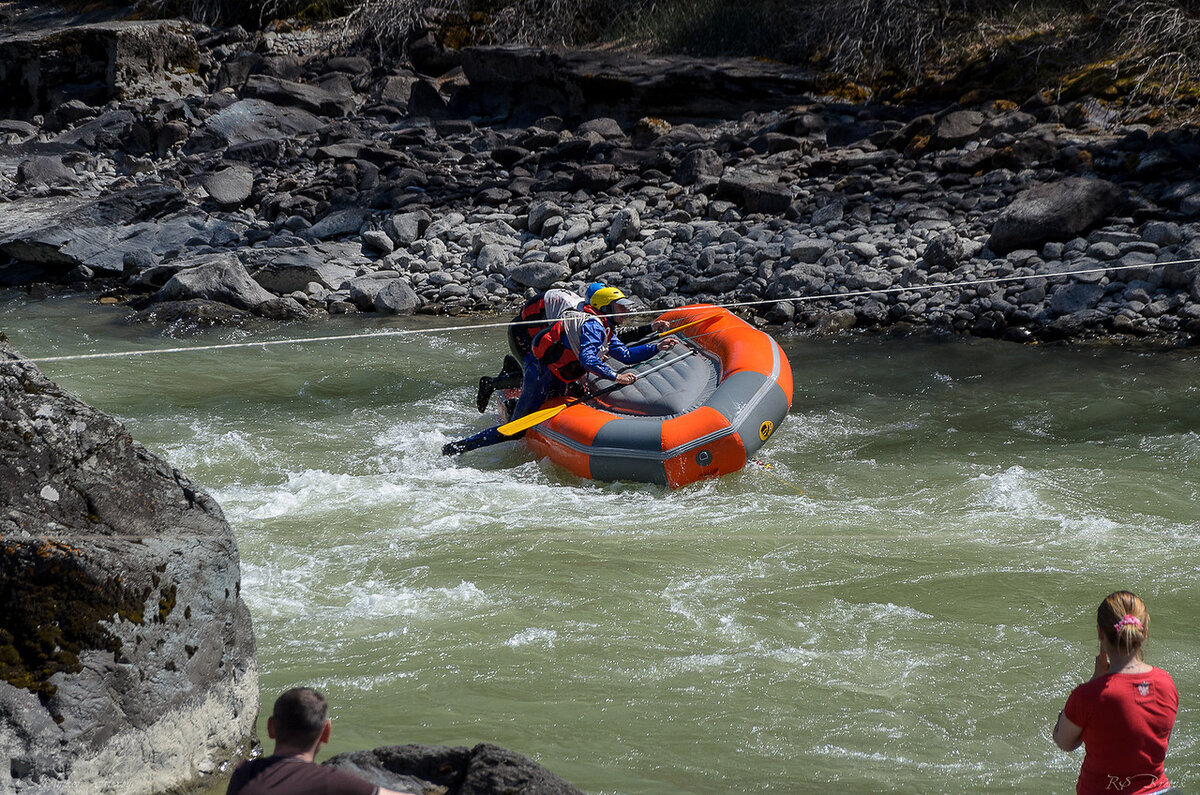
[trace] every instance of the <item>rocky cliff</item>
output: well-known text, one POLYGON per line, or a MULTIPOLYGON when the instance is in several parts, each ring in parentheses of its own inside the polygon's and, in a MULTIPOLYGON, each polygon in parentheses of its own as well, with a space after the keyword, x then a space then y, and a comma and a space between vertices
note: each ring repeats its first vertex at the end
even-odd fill
POLYGON ((21 793, 100 792, 153 793, 184 787, 216 772, 247 748, 258 708, 257 663, 249 613, 241 598, 237 545, 218 505, 178 470, 134 441, 122 424, 68 394, 19 357, 0 334, 0 751, 8 760, 0 766, 0 791, 21 793))

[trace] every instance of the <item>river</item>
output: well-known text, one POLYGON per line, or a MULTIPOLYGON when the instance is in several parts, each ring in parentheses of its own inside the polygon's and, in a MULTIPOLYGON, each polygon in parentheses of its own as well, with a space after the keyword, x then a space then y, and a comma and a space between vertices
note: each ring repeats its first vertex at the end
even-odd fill
POLYGON ((1147 659, 1173 673, 1182 698, 1167 763, 1167 775, 1190 792, 1200 788, 1200 726, 1197 721, 1200 500, 1200 352, 1027 346, 975 339, 780 337, 797 379, 792 411, 754 465, 732 476, 670 492, 655 486, 583 482, 509 444, 446 460, 441 445, 484 424, 474 409, 474 380, 494 368, 505 348, 500 330, 439 331, 449 320, 337 316, 327 323, 163 336, 160 330, 120 325, 120 311, 72 298, 37 300, 5 292, 0 297, 0 329, 29 357, 420 328, 428 334, 44 364, 43 371, 84 400, 124 421, 135 437, 185 471, 219 500, 239 541, 245 598, 254 617, 265 706, 284 688, 305 682, 324 690, 334 708, 332 752, 411 742, 466 745, 489 741, 531 756, 590 793, 1071 792, 1082 754, 1062 754, 1049 739, 1049 728, 1072 686, 1091 674, 1096 604, 1110 591, 1126 587, 1144 596, 1154 619, 1147 659))

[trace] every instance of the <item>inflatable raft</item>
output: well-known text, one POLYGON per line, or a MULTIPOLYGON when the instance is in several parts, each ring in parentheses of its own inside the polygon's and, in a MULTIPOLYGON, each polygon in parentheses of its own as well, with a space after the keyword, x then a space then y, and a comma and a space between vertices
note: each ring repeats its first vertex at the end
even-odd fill
MULTIPOLYGON (((582 477, 604 481, 627 480, 656 483, 674 488, 738 471, 775 432, 788 413, 792 397, 792 373, 785 354, 773 339, 724 309, 708 305, 691 305, 668 311, 659 317, 678 329, 679 345, 635 366, 634 372, 647 373, 634 383, 597 398, 575 403, 526 433, 525 442, 533 452, 582 477)), ((612 386, 613 382, 588 375, 591 393, 612 386)), ((542 405, 546 408, 567 402, 556 397, 542 405)))

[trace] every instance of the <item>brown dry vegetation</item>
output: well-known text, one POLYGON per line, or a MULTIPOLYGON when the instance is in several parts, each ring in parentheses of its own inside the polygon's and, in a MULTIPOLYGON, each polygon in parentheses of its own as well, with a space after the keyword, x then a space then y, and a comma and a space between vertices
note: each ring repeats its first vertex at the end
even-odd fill
POLYGON ((1200 103, 1200 0, 707 0, 380 0, 256 0, 248 4, 225 0, 146 0, 162 11, 182 12, 205 21, 261 21, 289 16, 307 18, 347 14, 338 24, 335 45, 385 58, 396 56, 417 36, 431 31, 442 46, 456 48, 473 44, 509 43, 539 46, 599 46, 641 52, 758 57, 801 65, 828 73, 864 95, 891 98, 934 92, 955 98, 962 96, 1025 98, 1037 91, 1049 91, 1051 99, 1084 93, 1136 103, 1200 103))

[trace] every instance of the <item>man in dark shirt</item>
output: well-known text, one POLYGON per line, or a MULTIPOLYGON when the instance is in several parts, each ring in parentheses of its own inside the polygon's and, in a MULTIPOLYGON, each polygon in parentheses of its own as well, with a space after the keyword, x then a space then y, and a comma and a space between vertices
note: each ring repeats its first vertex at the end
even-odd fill
POLYGON ((314 764, 314 759, 320 746, 329 741, 331 730, 327 702, 321 694, 313 689, 300 687, 288 690, 277 699, 267 725, 268 736, 276 742, 272 756, 245 762, 236 769, 225 795, 388 795, 409 795, 380 787, 343 771, 314 764))

